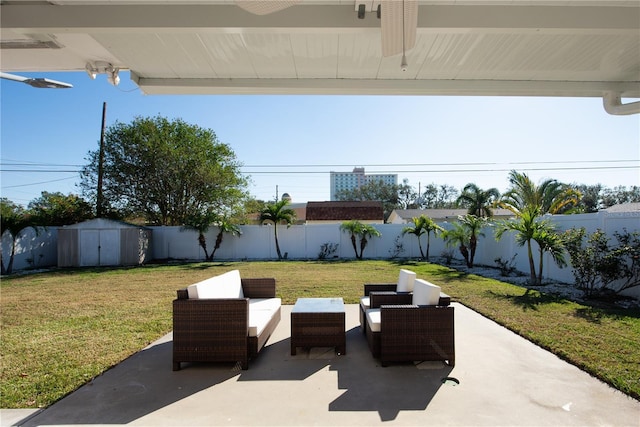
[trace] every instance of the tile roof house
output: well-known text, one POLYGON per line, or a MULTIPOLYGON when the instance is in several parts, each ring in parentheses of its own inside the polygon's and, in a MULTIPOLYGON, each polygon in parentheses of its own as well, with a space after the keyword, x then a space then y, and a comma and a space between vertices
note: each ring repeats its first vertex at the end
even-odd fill
POLYGON ((358 220, 362 222, 373 224, 384 224, 384 214, 382 202, 376 201, 325 201, 323 202, 308 202, 306 210, 306 223, 340 223, 351 220, 358 220))

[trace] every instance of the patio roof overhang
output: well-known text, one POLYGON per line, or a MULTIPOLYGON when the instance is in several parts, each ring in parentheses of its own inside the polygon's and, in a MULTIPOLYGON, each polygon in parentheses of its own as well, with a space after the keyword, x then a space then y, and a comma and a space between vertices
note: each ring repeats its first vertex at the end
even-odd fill
POLYGON ((132 71, 130 76, 146 94, 356 94, 602 97, 609 113, 626 114, 640 111, 639 103, 623 104, 621 98, 640 98, 640 2, 634 0, 482 1, 440 0, 418 1, 418 22, 415 46, 406 52, 408 68, 401 70, 401 55, 382 56, 380 20, 375 12, 379 0, 302 0, 296 5, 268 15, 254 15, 237 6, 237 0, 211 1, 76 0, 44 1, 17 0, 0 2, 2 72, 80 71, 97 62, 132 71), (359 20, 357 8, 364 3, 368 12, 359 20))

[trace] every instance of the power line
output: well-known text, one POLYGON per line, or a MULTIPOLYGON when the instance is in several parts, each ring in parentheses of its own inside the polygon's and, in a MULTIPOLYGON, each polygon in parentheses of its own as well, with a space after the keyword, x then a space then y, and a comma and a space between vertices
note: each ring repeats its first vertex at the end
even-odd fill
POLYGON ((10 186, 4 186, 1 188, 6 189, 13 188, 24 187, 43 184, 47 184, 49 183, 62 181, 71 179, 75 179, 75 177, 68 177, 64 178, 52 180, 27 184, 14 185, 10 186))
MULTIPOLYGON (((537 162, 533 161, 504 163, 496 162, 445 163, 418 163, 396 164, 366 164, 359 167, 428 167, 459 166, 484 166, 483 168, 424 169, 415 170, 397 169, 375 170, 367 170, 368 174, 411 173, 457 173, 480 172, 507 172, 513 170, 514 167, 486 168, 486 166, 511 165, 544 165, 567 164, 583 164, 622 163, 638 162, 638 165, 585 166, 547 167, 533 167, 517 168, 522 171, 551 171, 582 170, 586 171, 593 170, 619 170, 640 169, 640 160, 602 160, 582 161, 575 160, 571 161, 549 161, 537 162)), ((244 174, 261 174, 265 175, 272 174, 303 174, 312 175, 329 174, 334 171, 324 170, 305 171, 285 170, 244 170, 244 174)), ((22 168, 13 168, 9 169, 0 169, 0 172, 58 173, 80 173, 82 169, 44 169, 22 168)), ((301 164, 297 165, 248 165, 241 168, 306 168, 329 167, 339 167, 348 165, 318 165, 301 164)), ((10 166, 36 166, 35 164, 15 163, 10 166)), ((73 165, 59 165, 63 166, 75 166, 73 165)), ((54 163, 48 166, 56 166, 54 163)))
MULTIPOLYGON (((474 166, 507 165, 548 164, 566 164, 589 163, 619 163, 640 162, 640 159, 633 160, 625 159, 618 159, 614 160, 578 160, 556 161, 534 161, 512 162, 472 162, 450 163, 414 163, 358 164, 358 167, 405 167, 428 166, 474 166)), ((243 167, 265 168, 286 167, 300 168, 303 167, 354 167, 353 163, 349 164, 290 164, 268 165, 244 165, 243 167)))
MULTIPOLYGON (((490 169, 482 168, 484 169, 469 169, 415 170, 403 170, 367 171, 368 174, 410 173, 457 173, 480 172, 508 172, 514 169, 512 168, 504 168, 498 169, 494 168, 490 169)), ((518 171, 550 171, 573 170, 611 170, 634 169, 640 170, 640 166, 603 166, 599 167, 595 166, 593 167, 559 167, 537 168, 519 168, 518 171)), ((332 171, 245 171, 246 174, 328 174, 332 171)))

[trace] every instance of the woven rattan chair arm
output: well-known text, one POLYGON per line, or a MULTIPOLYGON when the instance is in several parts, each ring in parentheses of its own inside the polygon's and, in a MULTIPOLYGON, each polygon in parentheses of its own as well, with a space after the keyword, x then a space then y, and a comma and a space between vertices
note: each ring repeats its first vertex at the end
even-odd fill
POLYGON ((393 283, 376 283, 378 284, 371 283, 367 283, 369 284, 364 284, 364 294, 365 296, 369 296, 372 291, 380 292, 385 291, 395 291, 397 287, 397 284, 393 283))
POLYGON ((381 305, 402 305, 411 304, 412 300, 412 294, 408 293, 398 293, 394 291, 388 291, 382 292, 374 291, 369 294, 370 300, 370 308, 380 308, 381 305))
POLYGON ((173 307, 174 338, 182 333, 190 334, 195 330, 202 334, 214 336, 234 335, 246 341, 248 330, 248 299, 244 298, 236 299, 220 299, 174 300, 173 307))
POLYGON ((276 282, 275 278, 244 278, 241 279, 244 297, 249 298, 272 298, 276 297, 276 282))

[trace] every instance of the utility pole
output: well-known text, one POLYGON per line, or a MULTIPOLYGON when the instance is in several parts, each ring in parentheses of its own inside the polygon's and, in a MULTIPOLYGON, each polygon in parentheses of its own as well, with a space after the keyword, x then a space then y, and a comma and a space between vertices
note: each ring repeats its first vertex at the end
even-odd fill
POLYGON ((104 139, 105 133, 106 111, 106 107, 107 103, 103 102, 102 122, 99 153, 98 168, 97 197, 96 198, 96 217, 100 218, 103 213, 103 194, 102 190, 103 182, 103 174, 104 152, 104 139))

